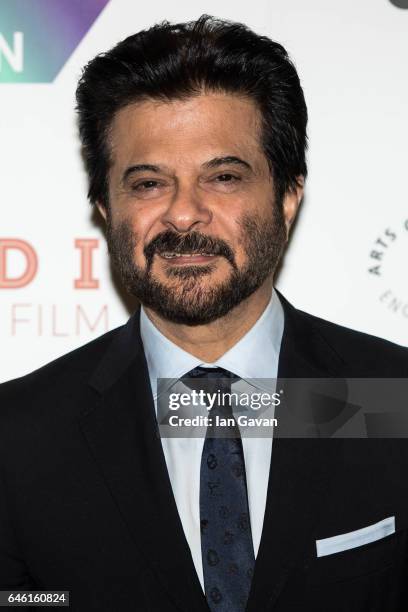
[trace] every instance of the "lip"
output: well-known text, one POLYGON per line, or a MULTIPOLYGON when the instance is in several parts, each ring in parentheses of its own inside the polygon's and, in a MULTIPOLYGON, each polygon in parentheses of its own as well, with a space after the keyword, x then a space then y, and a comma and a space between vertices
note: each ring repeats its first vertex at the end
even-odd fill
POLYGON ((182 256, 171 258, 167 258, 159 254, 160 259, 165 262, 169 265, 186 265, 207 264, 214 261, 218 256, 216 255, 210 256, 202 255, 182 256))

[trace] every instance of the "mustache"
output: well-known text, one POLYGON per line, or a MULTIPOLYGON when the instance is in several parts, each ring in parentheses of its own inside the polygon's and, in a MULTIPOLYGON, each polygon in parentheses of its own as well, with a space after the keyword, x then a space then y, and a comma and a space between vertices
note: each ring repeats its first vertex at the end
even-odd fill
POLYGON ((187 252, 196 254, 200 253, 217 255, 225 257, 235 269, 236 266, 234 254, 230 246, 224 240, 207 236, 196 231, 191 232, 188 234, 179 234, 171 230, 166 230, 157 235, 144 249, 144 254, 150 268, 155 254, 161 254, 165 252, 180 253, 187 252))

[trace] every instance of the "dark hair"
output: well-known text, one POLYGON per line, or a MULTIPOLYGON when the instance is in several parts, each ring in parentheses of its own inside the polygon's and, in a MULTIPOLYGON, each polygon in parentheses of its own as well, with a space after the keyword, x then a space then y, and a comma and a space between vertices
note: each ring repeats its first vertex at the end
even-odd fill
POLYGON ((77 107, 84 160, 89 178, 89 200, 108 205, 108 174, 111 162, 108 142, 109 128, 117 111, 130 103, 150 98, 163 100, 184 99, 208 90, 245 95, 256 103, 262 115, 262 144, 275 184, 275 195, 279 202, 287 191, 295 188, 299 176, 308 174, 305 156, 307 146, 307 110, 301 85, 295 68, 283 46, 264 36, 257 35, 244 25, 203 15, 196 21, 174 24, 165 21, 125 39, 108 52, 98 55, 85 66, 76 91, 77 107))

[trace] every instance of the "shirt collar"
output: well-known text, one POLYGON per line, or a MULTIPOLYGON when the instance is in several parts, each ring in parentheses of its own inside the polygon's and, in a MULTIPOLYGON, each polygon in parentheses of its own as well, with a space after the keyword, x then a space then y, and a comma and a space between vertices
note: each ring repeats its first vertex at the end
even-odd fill
POLYGON ((284 326, 284 312, 276 291, 272 290, 271 299, 261 316, 242 338, 216 361, 211 363, 206 363, 179 347, 162 334, 147 316, 142 305, 140 312, 140 331, 149 372, 150 382, 154 398, 157 397, 157 378, 178 379, 197 366, 214 367, 221 367, 234 373, 244 380, 251 379, 272 379, 277 377, 279 355, 284 326))

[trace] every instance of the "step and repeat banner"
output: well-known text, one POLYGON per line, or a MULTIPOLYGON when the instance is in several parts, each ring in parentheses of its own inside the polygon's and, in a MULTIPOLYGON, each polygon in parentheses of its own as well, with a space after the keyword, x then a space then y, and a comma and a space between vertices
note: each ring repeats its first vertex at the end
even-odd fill
POLYGON ((170 4, 164 0, 140 3, 135 0, 1 0, 0 13, 0 381, 18 377, 126 322, 133 305, 120 291, 112 277, 101 225, 86 199, 87 186, 77 135, 74 94, 82 66, 98 53, 109 48, 125 37, 160 20, 186 21, 207 13, 241 22, 285 45, 299 70, 309 110, 309 176, 305 196, 277 286, 295 306, 324 318, 408 346, 408 189, 406 184, 408 149, 408 0, 254 0, 250 3, 230 0, 181 0, 170 4))

